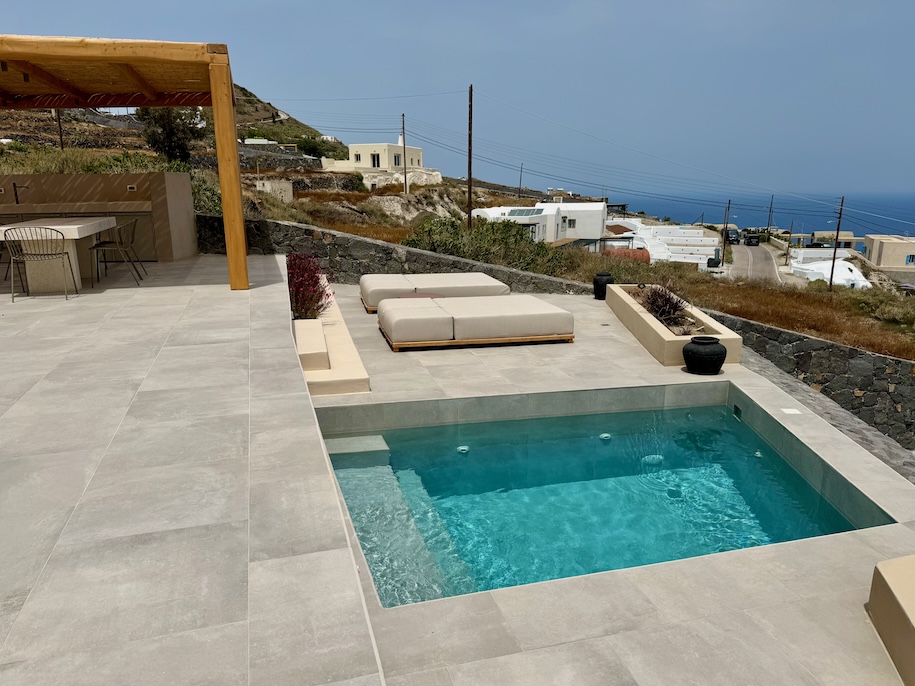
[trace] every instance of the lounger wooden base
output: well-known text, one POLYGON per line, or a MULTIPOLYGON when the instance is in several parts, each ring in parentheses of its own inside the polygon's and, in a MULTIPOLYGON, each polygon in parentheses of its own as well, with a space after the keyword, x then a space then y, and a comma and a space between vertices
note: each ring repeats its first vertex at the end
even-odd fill
POLYGON ((566 342, 570 343, 574 341, 574 334, 561 334, 537 336, 481 339, 429 341, 392 342, 384 330, 378 327, 391 349, 395 352, 399 352, 403 350, 429 348, 462 347, 514 344, 523 344, 557 342, 566 342))
POLYGON ((370 314, 374 314, 377 313, 377 306, 374 307, 367 305, 364 298, 360 297, 361 302, 366 312, 370 314))

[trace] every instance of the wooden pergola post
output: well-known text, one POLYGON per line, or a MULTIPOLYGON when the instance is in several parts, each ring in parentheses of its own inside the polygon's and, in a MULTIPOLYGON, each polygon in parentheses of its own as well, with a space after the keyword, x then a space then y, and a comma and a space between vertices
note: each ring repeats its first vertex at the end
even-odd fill
POLYGON ((209 68, 218 168, 222 201, 224 229, 231 290, 247 289, 249 285, 246 256, 247 248, 242 200, 233 84, 229 64, 211 63, 209 68))

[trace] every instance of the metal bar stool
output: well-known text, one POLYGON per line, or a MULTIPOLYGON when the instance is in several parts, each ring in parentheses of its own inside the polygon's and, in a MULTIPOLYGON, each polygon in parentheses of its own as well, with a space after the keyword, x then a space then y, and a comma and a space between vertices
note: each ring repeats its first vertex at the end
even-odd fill
MULTIPOLYGON (((68 267, 77 295, 79 291, 79 285, 76 280, 69 254, 65 248, 65 241, 63 233, 56 229, 45 227, 17 227, 4 230, 4 240, 11 257, 11 263, 16 262, 20 277, 20 282, 25 285, 26 294, 30 295, 27 280, 22 278, 21 265, 30 262, 37 262, 61 259, 65 299, 68 299, 67 280, 68 267)), ((15 303, 15 295, 14 278, 11 278, 11 299, 15 303)))
POLYGON ((137 255, 132 246, 134 239, 137 218, 113 228, 114 240, 100 241, 89 247, 90 252, 95 255, 95 272, 96 280, 100 280, 100 271, 99 258, 104 256, 105 272, 107 276, 107 253, 112 252, 117 253, 125 264, 138 287, 142 278, 136 265, 130 255, 130 251, 137 255))

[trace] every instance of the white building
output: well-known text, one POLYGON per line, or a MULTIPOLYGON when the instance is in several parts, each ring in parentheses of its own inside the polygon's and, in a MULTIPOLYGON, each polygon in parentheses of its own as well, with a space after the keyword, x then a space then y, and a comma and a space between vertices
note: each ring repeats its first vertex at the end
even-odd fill
POLYGON ((608 229, 614 236, 613 240, 606 241, 608 247, 628 247, 645 249, 649 252, 652 263, 660 261, 669 261, 696 264, 700 271, 706 270, 709 258, 713 258, 720 254, 720 238, 707 236, 704 230, 689 226, 661 225, 644 225, 640 219, 628 218, 613 218, 607 222, 608 229))
POLYGON ((472 217, 482 217, 491 221, 508 220, 530 227, 532 240, 552 243, 581 241, 596 246, 604 234, 607 215, 606 204, 601 202, 569 202, 563 203, 547 202, 539 202, 533 207, 515 207, 507 206, 473 209, 472 217))
POLYGON ((353 144, 348 146, 349 156, 347 160, 338 160, 321 157, 322 167, 328 171, 361 173, 365 184, 369 189, 395 183, 403 183, 403 176, 405 165, 409 183, 420 184, 442 183, 441 173, 436 170, 424 168, 422 148, 403 145, 403 138, 399 137, 398 144, 383 143, 373 144, 353 144))
POLYGON ((828 282, 832 273, 833 284, 854 288, 870 288, 871 284, 853 264, 840 260, 836 260, 834 269, 832 260, 803 263, 792 259, 791 270, 793 274, 807 279, 811 281, 822 280, 828 282))

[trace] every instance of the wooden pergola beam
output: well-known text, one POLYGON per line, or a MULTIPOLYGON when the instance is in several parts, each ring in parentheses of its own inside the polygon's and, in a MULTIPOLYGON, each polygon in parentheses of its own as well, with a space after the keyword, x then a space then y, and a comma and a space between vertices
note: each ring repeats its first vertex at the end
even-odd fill
POLYGON ((198 92, 194 93, 159 93, 157 99, 151 100, 141 93, 129 94, 102 94, 92 95, 82 101, 67 95, 47 95, 15 96, 8 94, 8 101, 3 105, 3 109, 19 110, 60 108, 58 109, 77 108, 122 107, 191 107, 212 105, 210 92, 198 92))
POLYGON ((147 97, 150 101, 154 101, 158 99, 158 93, 140 73, 130 65, 125 63, 112 63, 112 65, 120 71, 137 89, 141 93, 147 97))
POLYGON ((8 64, 16 70, 63 92, 78 100, 83 101, 88 100, 88 94, 30 62, 25 60, 8 60, 8 64))
POLYGON ((228 62, 228 52, 226 44, 180 43, 160 41, 103 39, 64 37, 47 37, 8 35, 0 35, 0 52, 5 60, 21 60, 39 62, 46 60, 78 62, 96 62, 102 59, 108 62, 180 62, 191 63, 228 62))

